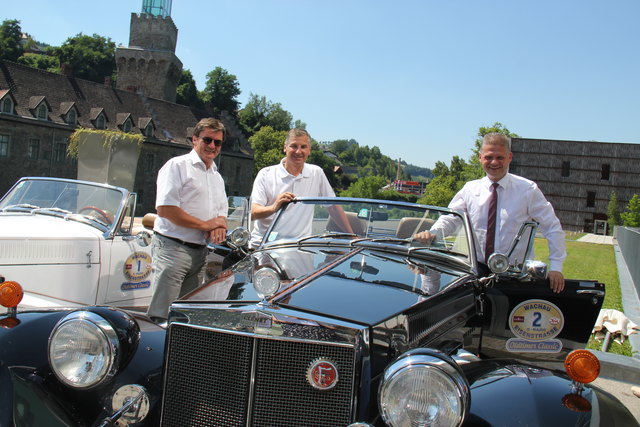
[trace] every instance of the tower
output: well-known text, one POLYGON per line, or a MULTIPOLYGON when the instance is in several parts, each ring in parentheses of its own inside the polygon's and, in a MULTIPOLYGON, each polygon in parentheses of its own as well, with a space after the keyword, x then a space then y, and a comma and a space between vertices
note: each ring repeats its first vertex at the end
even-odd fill
POLYGON ((175 102, 177 86, 181 76, 182 64, 175 54, 178 31, 170 15, 171 9, 171 0, 143 0, 141 14, 131 13, 129 46, 126 48, 121 46, 116 49, 116 62, 118 71, 117 88, 137 92, 149 97, 175 102))

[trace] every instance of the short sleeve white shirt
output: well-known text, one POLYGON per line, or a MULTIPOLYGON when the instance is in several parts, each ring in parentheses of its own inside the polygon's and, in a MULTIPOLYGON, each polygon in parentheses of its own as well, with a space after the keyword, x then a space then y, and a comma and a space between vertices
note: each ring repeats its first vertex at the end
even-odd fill
MULTIPOLYGON (((305 163, 301 173, 295 177, 284 168, 284 159, 278 164, 264 168, 259 171, 253 185, 250 204, 256 203, 264 207, 274 203, 278 195, 287 192, 291 192, 297 197, 335 197, 335 193, 331 187, 323 171, 319 166, 305 163)), ((293 205, 288 207, 285 213, 288 226, 288 238, 297 238, 311 234, 313 206, 293 205)), ((265 233, 275 217, 275 213, 265 218, 254 220, 251 236, 250 246, 254 248, 259 246, 265 233)))
MULTIPOLYGON (((156 207, 161 206, 175 206, 179 207, 189 214, 202 220, 206 220, 220 216, 227 217, 228 203, 223 180, 214 163, 207 169, 205 164, 193 149, 190 153, 170 159, 159 171, 157 181, 156 207)), ((154 231, 164 235, 177 238, 191 243, 206 244, 205 234, 203 231, 176 225, 166 218, 158 217, 154 225, 154 231)))

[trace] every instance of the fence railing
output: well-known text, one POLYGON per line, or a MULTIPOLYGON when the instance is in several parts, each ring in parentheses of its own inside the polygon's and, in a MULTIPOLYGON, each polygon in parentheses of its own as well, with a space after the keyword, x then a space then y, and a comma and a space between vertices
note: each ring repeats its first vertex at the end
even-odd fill
POLYGON ((636 290, 640 295, 640 228, 635 228, 616 226, 614 230, 614 235, 617 240, 619 248, 631 275, 636 290))

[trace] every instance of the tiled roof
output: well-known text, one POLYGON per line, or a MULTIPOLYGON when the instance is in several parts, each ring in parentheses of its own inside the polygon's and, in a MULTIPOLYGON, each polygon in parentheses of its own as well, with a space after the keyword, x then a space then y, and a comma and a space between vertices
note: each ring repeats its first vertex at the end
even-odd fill
MULTIPOLYGON (((71 105, 75 107, 78 113, 78 127, 95 128, 94 121, 102 111, 107 119, 106 129, 115 131, 130 116, 135 127, 153 121, 156 130, 155 137, 159 139, 185 145, 191 145, 188 129, 192 129, 201 118, 209 116, 207 112, 198 110, 185 106, 153 98, 148 98, 132 92, 116 89, 110 85, 102 84, 41 70, 5 60, 0 60, 0 93, 9 92, 15 101, 15 114, 24 117, 34 118, 33 110, 44 100, 51 113, 48 117, 52 123, 65 124, 64 117, 71 105)), ((252 151, 243 135, 235 135, 241 142, 241 152, 252 157, 252 151)), ((142 133, 144 128, 134 127, 133 132, 142 133)), ((228 129, 233 128, 224 123, 228 129)))

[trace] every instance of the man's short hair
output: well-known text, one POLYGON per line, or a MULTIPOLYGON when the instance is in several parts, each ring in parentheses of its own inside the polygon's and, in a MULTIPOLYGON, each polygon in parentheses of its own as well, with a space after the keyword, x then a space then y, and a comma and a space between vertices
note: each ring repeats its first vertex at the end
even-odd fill
POLYGON ((284 143, 285 147, 289 144, 292 139, 299 137, 306 136, 310 142, 311 140, 310 134, 304 129, 298 128, 292 128, 288 133, 284 143))
POLYGON ((193 131, 193 135, 198 136, 206 128, 210 128, 215 131, 223 131, 223 140, 225 136, 225 128, 223 124, 220 120, 210 117, 208 118, 204 118, 199 121, 196 125, 193 131))
POLYGON ((511 152, 511 139, 508 135, 498 132, 492 132, 486 134, 483 138, 482 145, 496 145, 506 147, 507 152, 511 152))

